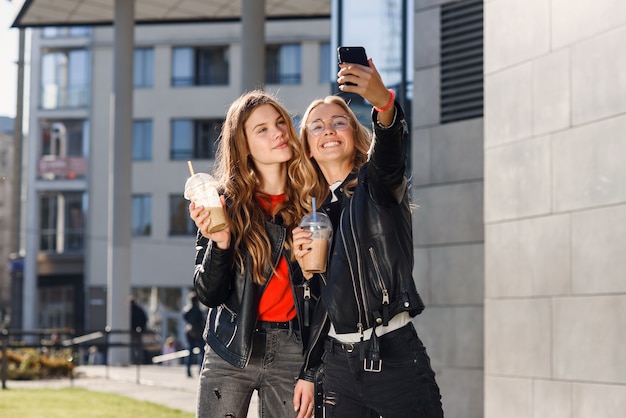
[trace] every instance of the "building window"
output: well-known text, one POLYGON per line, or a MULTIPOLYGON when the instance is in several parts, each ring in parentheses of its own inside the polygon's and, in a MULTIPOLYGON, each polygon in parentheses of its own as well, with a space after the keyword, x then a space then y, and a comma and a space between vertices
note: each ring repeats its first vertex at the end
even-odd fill
POLYGON ((43 119, 40 123, 41 140, 40 145, 40 156, 37 169, 38 173, 38 178, 47 180, 62 179, 83 179, 87 174, 89 122, 84 120, 55 120, 43 119))
POLYGON ((223 120, 219 119, 207 120, 177 119, 172 121, 172 136, 170 156, 171 160, 208 159, 213 159, 215 155, 215 144, 219 136, 223 120))
POLYGON ((335 59, 335 55, 331 53, 330 43, 326 42, 320 44, 320 83, 331 83, 334 81, 332 77, 331 63, 331 59, 335 59))
POLYGON ((43 38, 56 38, 79 37, 87 37, 91 35, 91 28, 86 26, 61 26, 57 27, 43 27, 43 38))
POLYGON ((467 0, 462 2, 451 2, 441 6, 441 123, 483 117, 483 0, 467 0))
POLYGON ((149 236, 151 233, 151 195, 145 194, 132 195, 132 216, 131 220, 132 236, 149 236))
MULTIPOLYGON (((44 328, 51 329, 72 328, 76 326, 75 321, 74 303, 75 299, 74 286, 70 285, 56 284, 49 286, 38 286, 39 327, 44 328)), ((57 275, 57 282, 62 282, 67 280, 68 276, 57 275)))
POLYGON ((134 87, 139 88, 148 88, 153 86, 153 48, 140 48, 134 50, 134 60, 133 75, 134 87))
POLYGON ((268 45, 266 48, 266 83, 271 84, 299 84, 301 81, 301 48, 300 44, 284 44, 282 45, 268 45))
POLYGON ((191 86, 214 85, 228 85, 229 81, 229 65, 228 48, 224 46, 215 46, 211 47, 179 47, 173 49, 172 74, 172 86, 191 86))
POLYGON ((152 120, 137 120, 133 122, 133 145, 132 156, 134 161, 150 161, 152 158, 152 120))
POLYGON ((40 102, 42 109, 76 108, 87 106, 89 101, 90 73, 90 51, 79 49, 69 50, 50 51, 42 55, 42 65, 40 102))
POLYGON ((57 253, 80 252, 84 251, 84 222, 87 205, 86 200, 87 198, 85 193, 59 192, 45 192, 40 195, 40 251, 44 252, 57 253))
POLYGON ((190 235, 195 235, 197 230, 195 224, 190 217, 188 208, 190 202, 181 195, 176 194, 174 195, 170 195, 169 199, 170 213, 170 229, 169 233, 171 236, 190 235))

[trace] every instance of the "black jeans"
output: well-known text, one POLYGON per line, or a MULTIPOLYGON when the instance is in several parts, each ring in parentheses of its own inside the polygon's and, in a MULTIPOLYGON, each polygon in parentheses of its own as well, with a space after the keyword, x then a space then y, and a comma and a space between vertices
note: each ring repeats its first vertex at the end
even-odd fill
POLYGON ((360 348, 341 344, 332 339, 326 340, 323 364, 324 409, 327 418, 363 418, 368 417, 399 418, 442 418, 443 414, 440 391, 425 348, 418 336, 412 323, 380 337, 380 357, 382 361, 380 372, 365 371, 360 348))

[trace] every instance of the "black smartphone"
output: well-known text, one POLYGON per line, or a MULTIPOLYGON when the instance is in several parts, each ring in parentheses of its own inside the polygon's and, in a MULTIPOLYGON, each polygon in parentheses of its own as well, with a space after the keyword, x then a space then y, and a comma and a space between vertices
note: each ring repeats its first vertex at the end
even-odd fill
MULTIPOLYGON (((338 60, 340 64, 345 63, 353 63, 368 66, 367 54, 364 48, 360 46, 352 47, 345 46, 341 46, 337 48, 338 56, 338 60)), ((345 85, 356 85, 350 82, 346 82, 345 85)))
POLYGON ((354 47, 340 46, 337 50, 339 63, 353 63, 368 66, 368 61, 366 52, 364 48, 359 46, 354 47))

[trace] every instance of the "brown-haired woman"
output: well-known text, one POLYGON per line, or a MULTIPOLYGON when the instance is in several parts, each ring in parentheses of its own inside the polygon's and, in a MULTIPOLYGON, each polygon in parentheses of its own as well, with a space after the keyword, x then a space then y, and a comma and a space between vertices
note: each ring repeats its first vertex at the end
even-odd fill
POLYGON ((315 280, 306 281, 292 255, 292 230, 311 208, 308 198, 316 193, 316 178, 314 170, 303 152, 289 114, 272 95, 258 90, 244 94, 232 103, 227 113, 218 144, 214 174, 220 185, 229 227, 209 234, 210 216, 203 208, 190 203, 190 215, 198 228, 194 287, 201 302, 210 308, 203 337, 208 345, 199 382, 197 417, 246 417, 253 390, 259 391, 259 417, 295 417, 299 411, 312 412, 313 397, 302 397, 298 406, 292 403, 294 385, 299 373, 308 336, 308 314, 317 299, 318 287, 315 280))

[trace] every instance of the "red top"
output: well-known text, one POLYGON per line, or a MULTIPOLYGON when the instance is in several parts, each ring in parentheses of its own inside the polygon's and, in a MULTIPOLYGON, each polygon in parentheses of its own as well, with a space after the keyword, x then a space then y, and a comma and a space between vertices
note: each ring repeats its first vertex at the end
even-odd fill
MULTIPOLYGON (((285 322, 295 318, 296 314, 295 305, 291 288, 287 261, 284 255, 282 255, 276 268, 276 272, 269 280, 261 297, 258 309, 258 318, 263 321, 278 322, 285 322)), ((254 197, 261 207, 272 217, 278 206, 282 206, 285 200, 285 194, 275 195, 258 194, 254 197)))

